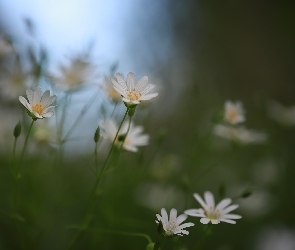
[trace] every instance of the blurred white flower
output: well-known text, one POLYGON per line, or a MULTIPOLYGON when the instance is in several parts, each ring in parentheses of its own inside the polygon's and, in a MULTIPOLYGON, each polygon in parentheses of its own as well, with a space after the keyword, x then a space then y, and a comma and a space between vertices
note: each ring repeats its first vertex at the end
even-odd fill
MULTIPOLYGON (((123 124, 115 142, 116 145, 120 146, 124 139, 125 135, 126 136, 124 143, 123 148, 126 150, 133 152, 137 152, 138 148, 136 147, 148 145, 149 137, 149 135, 143 134, 142 135, 143 130, 143 126, 134 126, 133 122, 131 120, 130 128, 128 133, 127 136, 126 135, 128 128, 129 122, 125 121, 123 124)), ((102 123, 102 129, 105 131, 102 131, 102 136, 110 140, 111 141, 113 141, 118 130, 118 126, 115 122, 114 120, 110 120, 106 123, 102 123)))
POLYGON ((70 59, 70 61, 69 65, 60 65, 59 68, 59 74, 57 75, 50 75, 49 78, 55 83, 61 87, 66 89, 67 91, 71 91, 79 89, 83 84, 87 83, 93 79, 94 77, 94 68, 89 61, 88 62, 87 56, 77 56, 75 57, 70 59))
POLYGON ((273 101, 269 104, 268 108, 268 112, 270 117, 280 123, 286 125, 295 125, 295 106, 287 107, 284 106, 277 102, 273 101))
POLYGON ((236 124, 241 123, 245 121, 245 112, 242 103, 238 101, 236 102, 226 101, 225 104, 225 109, 224 120, 227 121, 227 122, 235 125, 236 124))
POLYGON ((26 93, 28 100, 28 101, 24 98, 25 97, 19 96, 19 101, 26 107, 30 114, 30 116, 34 119, 42 119, 46 117, 52 117, 54 113, 51 111, 49 111, 51 108, 56 106, 49 106, 56 100, 56 96, 50 96, 50 90, 46 90, 42 97, 42 90, 38 85, 33 93, 32 89, 27 89, 26 93))
POLYGON ((294 250, 295 248, 295 232, 291 230, 285 229, 267 229, 259 235, 258 241, 255 250, 294 250))
POLYGON ((0 37, 0 57, 8 55, 14 53, 14 50, 12 44, 4 37, 0 37))
POLYGON ((148 81, 148 77, 146 76, 142 77, 136 84, 136 81, 134 73, 130 72, 129 72, 127 76, 127 85, 126 83, 121 75, 122 74, 117 73, 116 76, 117 81, 113 79, 112 78, 113 85, 116 91, 122 96, 122 100, 128 105, 136 105, 145 100, 149 100, 158 95, 158 93, 154 93, 148 94, 155 86, 154 84, 149 84, 148 81))
POLYGON ((219 136, 227 139, 237 141, 244 144, 257 144, 265 142, 267 139, 267 134, 253 130, 249 130, 244 127, 235 127, 223 125, 216 125, 213 130, 214 133, 219 136))
POLYGON ((156 222, 159 223, 161 222, 163 226, 164 232, 163 232, 165 236, 172 236, 176 235, 183 236, 183 234, 187 235, 190 233, 186 230, 182 230, 185 228, 189 227, 194 226, 194 223, 185 223, 181 225, 181 223, 185 221, 186 220, 188 216, 184 214, 180 215, 177 218, 177 210, 173 208, 171 209, 170 214, 170 219, 168 219, 168 215, 165 208, 161 208, 161 216, 158 214, 156 214, 157 218, 156 222))
POLYGON ((1 95, 3 99, 12 100, 16 100, 16 98, 24 92, 28 86, 31 86, 32 82, 32 78, 29 73, 24 71, 21 64, 17 60, 10 69, 7 69, 1 74, 0 79, 1 95))
POLYGON ((204 195, 205 199, 205 201, 201 198, 199 194, 195 193, 194 195, 195 199, 199 202, 202 207, 203 208, 197 209, 190 209, 185 211, 185 214, 196 217, 202 217, 200 221, 203 224, 207 224, 211 221, 212 224, 219 224, 222 220, 222 222, 226 222, 232 224, 236 224, 236 221, 233 220, 242 218, 242 216, 234 214, 230 214, 228 213, 238 208, 238 205, 230 205, 232 201, 230 198, 227 198, 222 200, 218 203, 216 207, 215 206, 215 202, 214 197, 212 193, 208 191, 206 191, 204 195))
POLYGON ((111 100, 115 102, 116 104, 120 99, 121 101, 121 96, 114 88, 110 78, 106 76, 104 78, 104 87, 103 87, 105 91, 111 100))

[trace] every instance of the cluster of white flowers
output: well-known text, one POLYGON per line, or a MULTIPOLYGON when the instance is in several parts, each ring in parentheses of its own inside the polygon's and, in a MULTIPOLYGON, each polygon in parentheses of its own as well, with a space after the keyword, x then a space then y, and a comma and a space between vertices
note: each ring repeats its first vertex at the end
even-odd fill
POLYGON ((237 124, 242 123, 246 120, 245 115, 245 111, 243 105, 240 101, 235 102, 227 101, 225 102, 224 121, 228 124, 222 125, 224 124, 218 124, 214 127, 213 132, 219 136, 230 140, 237 141, 244 144, 249 144, 262 143, 267 140, 267 136, 265 133, 256 131, 254 130, 250 130, 242 126, 237 126, 237 124))
POLYGON ((170 214, 170 220, 164 207, 161 210, 161 217, 159 214, 155 214, 157 218, 156 223, 162 223, 163 232, 164 236, 187 235, 190 233, 182 229, 193 226, 195 225, 192 223, 186 223, 181 225, 182 222, 186 220, 188 215, 195 217, 201 217, 200 222, 203 224, 207 224, 210 222, 213 224, 219 224, 220 222, 224 222, 232 224, 236 224, 236 219, 242 218, 242 216, 234 214, 230 214, 230 212, 238 208, 238 205, 229 205, 233 202, 230 198, 222 199, 215 207, 215 201, 214 197, 212 193, 207 190, 204 195, 205 199, 204 201, 200 195, 196 193, 193 195, 200 204, 202 208, 196 209, 190 209, 183 212, 186 213, 177 217, 177 212, 175 208, 171 209, 170 214))

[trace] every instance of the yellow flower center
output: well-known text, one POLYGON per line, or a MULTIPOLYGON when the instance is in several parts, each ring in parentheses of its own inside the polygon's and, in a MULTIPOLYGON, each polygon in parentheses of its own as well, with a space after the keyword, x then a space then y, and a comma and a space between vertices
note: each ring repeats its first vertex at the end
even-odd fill
POLYGON ((214 208, 211 206, 210 209, 205 211, 206 214, 208 219, 213 220, 218 219, 221 215, 219 210, 212 209, 214 208))
POLYGON ((232 109, 231 108, 228 112, 228 120, 232 122, 235 120, 236 120, 237 116, 237 114, 236 110, 232 109))
POLYGON ((43 105, 41 104, 36 104, 32 107, 32 111, 35 112, 37 112, 40 116, 43 112, 43 105))
POLYGON ((129 100, 134 101, 138 101, 138 100, 142 95, 142 94, 140 91, 139 94, 136 90, 136 89, 135 87, 132 91, 128 91, 127 89, 126 93, 127 91, 127 95, 129 99, 129 100))

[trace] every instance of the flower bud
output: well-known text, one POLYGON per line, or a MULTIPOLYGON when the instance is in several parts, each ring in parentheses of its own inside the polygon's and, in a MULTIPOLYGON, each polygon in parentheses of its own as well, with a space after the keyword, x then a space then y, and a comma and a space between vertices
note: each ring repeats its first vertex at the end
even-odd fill
POLYGON ((250 196, 251 196, 254 191, 254 189, 252 188, 248 188, 244 190, 241 195, 241 198, 246 198, 250 196))
POLYGON ((95 132, 94 138, 94 142, 97 143, 99 141, 100 137, 100 127, 98 126, 95 132))
POLYGON ((19 136, 21 133, 21 125, 20 120, 16 125, 14 129, 14 130, 13 134, 15 138, 19 137, 19 136))

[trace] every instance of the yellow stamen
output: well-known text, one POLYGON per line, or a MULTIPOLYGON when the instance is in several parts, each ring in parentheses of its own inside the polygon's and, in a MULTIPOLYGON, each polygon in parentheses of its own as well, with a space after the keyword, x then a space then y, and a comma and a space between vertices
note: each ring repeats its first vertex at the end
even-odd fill
POLYGON ((43 108, 42 104, 36 104, 32 107, 32 111, 38 113, 40 116, 43 112, 43 108))

